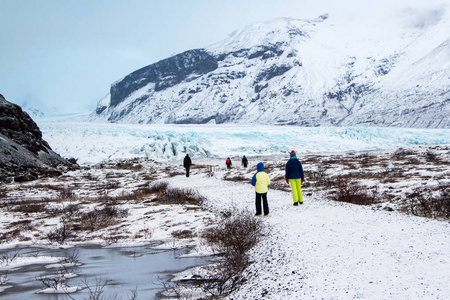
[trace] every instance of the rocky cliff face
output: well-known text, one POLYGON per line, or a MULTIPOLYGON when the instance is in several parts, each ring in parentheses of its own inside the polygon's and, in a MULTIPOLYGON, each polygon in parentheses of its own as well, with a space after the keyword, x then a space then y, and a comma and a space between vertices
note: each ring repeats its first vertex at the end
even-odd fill
POLYGON ((53 175, 59 174, 63 171, 78 168, 76 162, 71 162, 61 157, 51 149, 47 142, 42 139, 42 134, 37 125, 20 107, 7 101, 0 94, 0 182, 7 182, 12 180, 19 181, 26 181, 36 179, 40 176, 53 175))
POLYGON ((325 14, 314 20, 277 19, 271 22, 252 24, 230 35, 227 39, 208 48, 188 51, 135 71, 111 86, 110 94, 99 102, 97 109, 91 116, 91 120, 130 123, 245 123, 278 125, 322 126, 388 126, 450 128, 450 47, 450 41, 448 36, 449 14, 436 14, 440 17, 426 26, 405 28, 401 31, 387 30, 383 37, 369 28, 362 28, 357 34, 348 30, 356 30, 337 26, 325 14))

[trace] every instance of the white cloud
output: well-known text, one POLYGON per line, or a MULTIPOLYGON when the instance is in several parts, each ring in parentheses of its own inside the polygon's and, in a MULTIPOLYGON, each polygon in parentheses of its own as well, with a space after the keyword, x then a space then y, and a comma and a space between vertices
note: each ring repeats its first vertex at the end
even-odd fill
POLYGON ((425 28, 436 24, 442 19, 446 12, 446 7, 441 7, 439 8, 420 9, 414 8, 408 8, 403 11, 403 17, 406 19, 407 25, 417 28, 425 28))

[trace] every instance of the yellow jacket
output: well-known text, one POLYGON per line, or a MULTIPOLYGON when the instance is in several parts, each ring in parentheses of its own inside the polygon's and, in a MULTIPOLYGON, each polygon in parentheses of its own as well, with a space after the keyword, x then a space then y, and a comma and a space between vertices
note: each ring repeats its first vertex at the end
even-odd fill
POLYGON ((267 193, 268 189, 268 185, 270 184, 270 179, 268 175, 264 171, 256 173, 256 177, 255 192, 260 194, 267 193))

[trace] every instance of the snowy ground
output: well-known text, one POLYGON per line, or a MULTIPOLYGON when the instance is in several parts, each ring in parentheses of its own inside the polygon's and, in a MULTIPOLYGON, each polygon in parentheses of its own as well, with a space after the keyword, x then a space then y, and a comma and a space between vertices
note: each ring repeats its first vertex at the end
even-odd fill
MULTIPOLYGON (((251 253, 253 263, 246 272, 249 279, 242 288, 227 298, 232 299, 404 299, 448 299, 450 292, 450 226, 448 219, 440 221, 408 215, 401 213, 400 198, 408 196, 415 186, 430 184, 437 179, 448 182, 449 169, 447 163, 433 174, 431 164, 419 164, 419 153, 430 153, 428 148, 416 148, 414 157, 418 159, 411 173, 405 165, 397 167, 396 172, 404 171, 408 175, 395 183, 391 177, 385 181, 375 178, 359 180, 369 188, 373 185, 378 186, 381 205, 361 206, 328 200, 327 190, 319 191, 313 184, 304 186, 305 205, 293 207, 290 192, 271 189, 268 194, 270 215, 262 218, 268 233, 251 253), (382 190, 398 192, 403 195, 398 198, 390 196, 382 190)), ((248 182, 233 182, 196 175, 190 178, 181 177, 171 180, 172 185, 195 188, 208 198, 208 207, 215 212, 225 211, 232 207, 254 211, 254 191, 248 182)), ((365 170, 388 169, 382 159, 398 156, 399 151, 392 153, 379 151, 356 154, 360 157, 377 157, 378 163, 366 165, 365 170)), ((271 160, 266 165, 272 164, 269 174, 273 181, 282 171, 276 168, 280 163, 271 160)), ((336 170, 329 164, 329 174, 339 175, 332 180, 341 180, 350 171, 336 170)), ((229 178, 237 176, 250 178, 253 172, 235 171, 229 178)), ((443 159, 447 159, 450 153, 448 147, 438 147, 443 159)), ((341 163, 350 157, 356 163, 355 155, 340 155, 341 163)), ((319 167, 309 163, 311 158, 306 157, 305 169, 319 167)), ((361 174, 359 169, 352 174, 361 174)), ((331 157, 326 156, 326 160, 331 161, 331 157)), ((253 171, 256 161, 251 165, 253 171)))
MULTIPOLYGON (((66 174, 58 178, 50 178, 22 184, 12 184, 1 187, 0 234, 2 248, 31 244, 53 247, 65 247, 79 243, 92 242, 111 246, 147 244, 159 240, 165 241, 162 247, 170 248, 190 245, 194 247, 191 255, 209 254, 211 250, 199 236, 204 228, 215 223, 222 212, 233 209, 254 211, 254 189, 249 183, 257 162, 263 161, 273 183, 269 192, 270 215, 261 219, 267 230, 263 239, 251 252, 252 262, 245 275, 249 280, 228 299, 296 299, 300 298, 347 299, 359 298, 374 299, 447 299, 450 294, 450 243, 448 218, 440 216, 437 220, 408 215, 407 201, 418 191, 430 190, 432 194, 439 192, 439 186, 449 186, 450 147, 444 145, 362 152, 300 155, 308 180, 303 187, 305 205, 293 207, 289 187, 284 184, 283 173, 286 155, 253 156, 247 169, 241 168, 238 156, 233 156, 234 168, 230 171, 225 170, 223 158, 206 158, 194 160, 191 178, 185 178, 180 161, 157 162, 146 159, 120 160, 108 162, 66 174), (159 196, 147 189, 160 181, 168 182, 170 187, 187 188, 197 191, 205 200, 201 208, 193 204, 160 203, 159 196), (366 207, 329 200, 335 187, 331 183, 345 180, 375 195, 378 203, 366 207), (89 212, 101 210, 110 204, 128 212, 104 227, 80 229, 79 221, 89 212), (63 243, 49 237, 71 216, 75 226, 71 229, 77 234, 69 235, 63 243)), ((4 261, 1 270, 8 270, 23 259, 4 261)))
MULTIPOLYGON (((305 205, 297 207, 292 206, 289 192, 271 190, 268 195, 271 214, 264 218, 264 224, 270 231, 251 253, 253 263, 247 271, 249 279, 241 289, 227 298, 232 299, 350 299, 358 298, 371 299, 447 299, 450 294, 450 227, 448 222, 435 221, 382 210, 374 210, 370 207, 345 204, 324 200, 321 194, 313 193, 305 198, 305 205)), ((212 178, 197 175, 188 179, 180 178, 173 182, 180 186, 190 186, 205 194, 216 211, 228 209, 230 205, 251 210, 254 202, 252 187, 247 183, 225 182, 212 178)))

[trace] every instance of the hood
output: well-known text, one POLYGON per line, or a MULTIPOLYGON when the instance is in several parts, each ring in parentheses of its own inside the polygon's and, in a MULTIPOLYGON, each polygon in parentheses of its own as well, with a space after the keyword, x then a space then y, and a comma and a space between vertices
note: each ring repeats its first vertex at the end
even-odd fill
POLYGON ((257 164, 257 171, 260 172, 264 171, 264 164, 261 162, 257 164))
POLYGON ((299 164, 299 160, 295 157, 291 157, 288 162, 288 163, 293 165, 297 165, 299 164))

